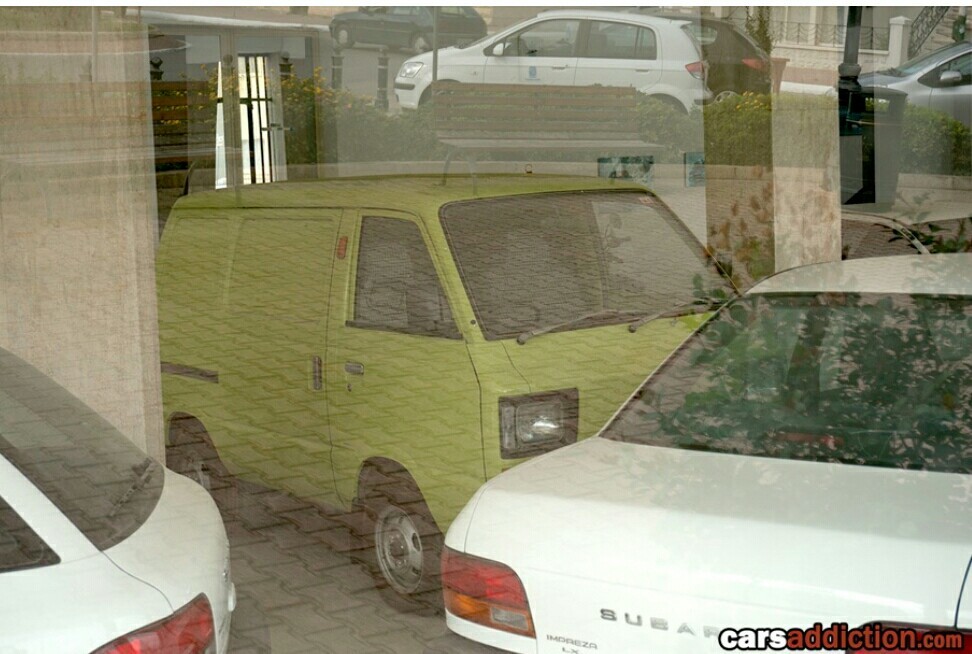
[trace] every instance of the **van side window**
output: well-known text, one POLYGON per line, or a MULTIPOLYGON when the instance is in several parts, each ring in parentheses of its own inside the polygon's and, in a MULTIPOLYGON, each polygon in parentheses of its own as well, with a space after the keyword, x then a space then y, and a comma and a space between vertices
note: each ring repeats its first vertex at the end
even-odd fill
POLYGON ((413 334, 460 338, 429 254, 417 225, 405 220, 381 217, 363 217, 356 278, 353 326, 413 334))

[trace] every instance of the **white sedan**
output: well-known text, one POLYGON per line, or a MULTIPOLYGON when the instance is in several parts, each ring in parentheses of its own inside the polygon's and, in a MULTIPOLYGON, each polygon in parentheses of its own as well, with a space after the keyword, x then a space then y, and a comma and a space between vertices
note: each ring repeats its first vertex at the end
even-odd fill
POLYGON ((0 650, 6 654, 49 652, 88 654, 225 654, 236 593, 230 576, 228 541, 218 510, 206 490, 148 458, 111 425, 61 387, 18 358, 0 348, 0 650))
POLYGON ((964 654, 972 648, 972 253, 856 260, 795 269, 764 280, 742 298, 722 308, 638 389, 596 437, 525 463, 488 482, 473 498, 448 531, 442 571, 448 627, 462 636, 502 650, 525 653, 711 652, 791 641, 811 646, 814 629, 863 637, 865 632, 891 638, 946 638, 964 654))

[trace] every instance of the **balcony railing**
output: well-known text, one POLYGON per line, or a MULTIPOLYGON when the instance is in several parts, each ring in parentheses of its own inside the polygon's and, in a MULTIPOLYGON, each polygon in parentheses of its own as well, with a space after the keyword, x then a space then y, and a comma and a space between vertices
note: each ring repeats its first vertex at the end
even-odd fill
MULTIPOLYGON (((773 21, 770 25, 773 41, 778 44, 807 45, 838 47, 843 46, 847 27, 844 25, 773 21)), ((872 27, 862 26, 860 34, 860 49, 883 51, 888 50, 890 29, 886 27, 872 27)))

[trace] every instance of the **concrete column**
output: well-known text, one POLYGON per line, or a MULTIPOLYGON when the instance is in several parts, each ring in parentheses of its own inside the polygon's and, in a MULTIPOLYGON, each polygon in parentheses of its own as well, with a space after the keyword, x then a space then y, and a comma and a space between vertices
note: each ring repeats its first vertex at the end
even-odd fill
POLYGON ((98 411, 141 448, 160 460, 164 456, 154 269, 156 205, 147 36, 145 31, 99 10, 51 7, 0 15, 0 76, 4 91, 0 98, 0 345, 29 361, 98 411))
POLYGON ((889 67, 894 67, 899 65, 907 60, 911 34, 910 27, 913 19, 903 16, 898 16, 890 19, 889 38, 889 51, 887 63, 889 67))
POLYGON ((837 97, 829 95, 815 96, 782 95, 773 97, 772 126, 773 154, 773 239, 775 270, 779 271, 802 265, 841 259, 841 212, 837 97))
POLYGON ((714 109, 705 124, 707 144, 722 143, 721 148, 707 149, 706 210, 707 245, 719 260, 730 265, 737 285, 743 290, 775 272, 796 266, 839 259, 841 247, 839 163, 836 97, 787 94, 769 97, 742 99, 737 110, 731 106, 714 109), (728 139, 711 131, 736 128, 746 130, 744 138, 728 139), (732 119, 715 119, 715 111, 732 114, 732 119), (732 148, 725 147, 727 142, 735 143, 732 148))

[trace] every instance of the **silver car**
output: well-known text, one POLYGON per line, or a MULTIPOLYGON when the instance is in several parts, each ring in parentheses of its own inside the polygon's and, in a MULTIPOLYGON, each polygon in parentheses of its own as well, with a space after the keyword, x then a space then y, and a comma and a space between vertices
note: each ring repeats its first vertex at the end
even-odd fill
POLYGON ((908 103, 944 112, 968 127, 972 127, 972 42, 958 42, 912 59, 898 67, 862 75, 859 81, 864 86, 886 87, 908 93, 908 103))

